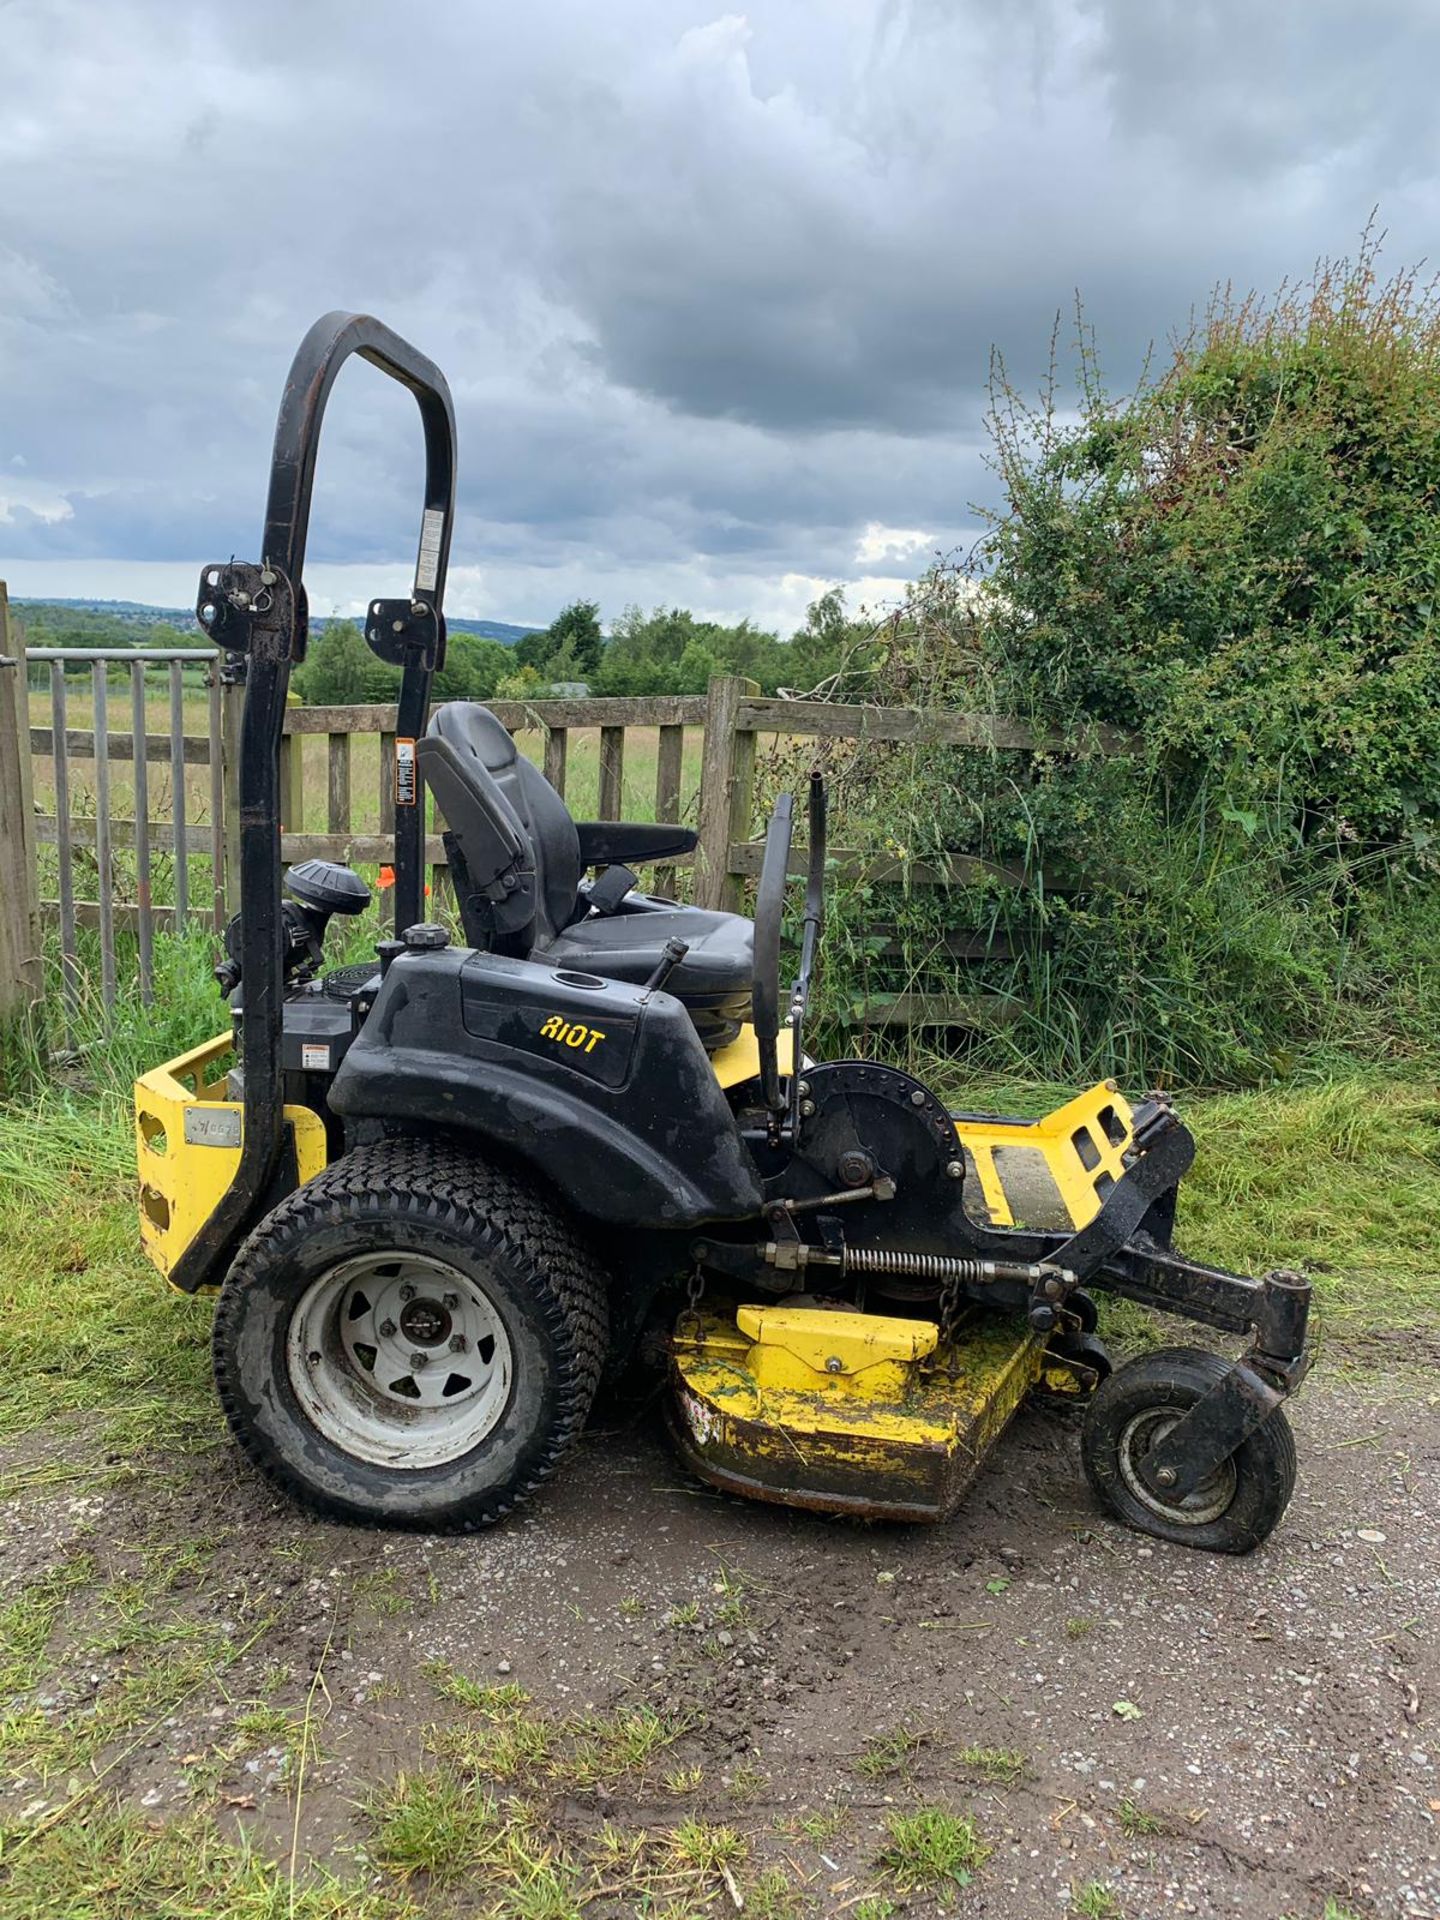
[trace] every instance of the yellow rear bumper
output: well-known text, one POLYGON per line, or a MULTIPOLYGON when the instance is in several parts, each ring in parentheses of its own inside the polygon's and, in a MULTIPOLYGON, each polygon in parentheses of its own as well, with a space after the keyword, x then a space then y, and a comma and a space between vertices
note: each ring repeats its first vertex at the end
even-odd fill
MULTIPOLYGON (((139 1078, 134 1089, 141 1237, 146 1255, 167 1279, 233 1182, 243 1140, 243 1107, 226 1098, 225 1069, 233 1050, 228 1031, 139 1078)), ((293 1126, 300 1182, 307 1182, 325 1166, 327 1155, 325 1129, 322 1119, 307 1107, 286 1105, 283 1116, 293 1126)))

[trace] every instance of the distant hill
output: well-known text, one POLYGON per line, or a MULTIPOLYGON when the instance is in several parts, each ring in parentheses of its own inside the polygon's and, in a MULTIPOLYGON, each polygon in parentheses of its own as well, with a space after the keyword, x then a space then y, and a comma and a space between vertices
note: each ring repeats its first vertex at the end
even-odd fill
MULTIPOLYGON (((201 643, 193 608, 170 608, 125 601, 66 598, 42 600, 12 600, 11 604, 24 616, 49 609, 76 614, 104 615, 121 625, 149 627, 164 624, 176 627, 184 634, 196 630, 196 645, 201 643)), ((492 639, 506 645, 514 645, 530 633, 544 630, 500 621, 446 617, 449 632, 462 632, 492 639)), ((348 618, 352 616, 312 616, 310 623, 313 629, 322 629, 330 618, 348 618)))

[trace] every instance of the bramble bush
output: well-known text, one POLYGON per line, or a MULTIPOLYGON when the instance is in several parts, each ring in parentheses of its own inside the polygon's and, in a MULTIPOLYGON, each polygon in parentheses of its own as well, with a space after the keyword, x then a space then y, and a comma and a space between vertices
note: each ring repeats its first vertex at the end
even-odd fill
MULTIPOLYGON (((1386 1058, 1435 1051, 1440 1037, 1440 619, 1440 299, 1407 273, 1381 283, 1369 234, 1356 261, 1322 265, 1310 282, 1265 302, 1221 294, 1160 372, 1118 404, 1105 393, 1091 339, 1079 328, 1079 408, 1062 417, 1053 390, 1029 406, 996 368, 991 430, 1005 502, 967 568, 932 572, 884 630, 871 698, 1021 715, 1061 733, 1074 748, 1040 755, 899 749, 838 754, 838 804, 885 826, 893 845, 918 858, 958 849, 1024 868, 1025 887, 981 889, 968 903, 973 919, 1009 936, 1017 956, 992 979, 1021 998, 1020 1020, 991 1045, 1059 1078, 1106 1071, 1144 1080, 1247 1084, 1286 1074, 1326 1050, 1386 1058), (1097 724, 1130 736, 1129 751, 1101 756, 1091 745, 1097 724)), ((919 889, 899 909, 912 971, 940 936, 919 889)), ((840 905, 854 926, 896 903, 864 890, 840 905)))

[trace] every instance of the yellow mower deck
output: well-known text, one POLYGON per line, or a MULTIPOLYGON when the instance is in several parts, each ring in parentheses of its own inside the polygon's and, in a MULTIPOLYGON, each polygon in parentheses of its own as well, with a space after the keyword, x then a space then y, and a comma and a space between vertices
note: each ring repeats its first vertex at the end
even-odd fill
MULTIPOLYGON (((737 1315, 715 1312, 682 1316, 673 1341, 676 1399, 673 1421, 682 1455, 698 1476, 735 1493, 818 1509, 908 1520, 943 1520, 953 1511, 1030 1387, 1044 1375, 1043 1340, 1025 1327, 975 1315, 937 1361, 938 1328, 932 1322, 811 1308, 741 1306, 737 1315)), ((1101 1083, 1036 1122, 961 1115, 955 1122, 991 1226, 1012 1226, 1038 1209, 1078 1229, 1091 1221, 1125 1170, 1123 1157, 1133 1142, 1133 1111, 1111 1083, 1101 1083)), ((1059 1391, 1075 1391, 1074 1379, 1058 1369, 1050 1383, 1059 1391)))
POLYGON ((675 1436, 685 1462, 702 1478, 737 1494, 818 1510, 913 1521, 942 1521, 954 1511, 1025 1395, 1041 1374, 1044 1342, 1023 1324, 976 1318, 938 1354, 939 1330, 933 1322, 819 1308, 778 1305, 686 1314, 674 1335, 675 1436))

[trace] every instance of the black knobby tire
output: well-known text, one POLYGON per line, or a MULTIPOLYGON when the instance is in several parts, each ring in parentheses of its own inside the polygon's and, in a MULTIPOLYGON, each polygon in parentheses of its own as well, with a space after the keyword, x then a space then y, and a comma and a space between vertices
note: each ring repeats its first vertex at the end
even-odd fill
POLYGON ((1228 1553, 1246 1553, 1262 1543, 1283 1516, 1296 1483, 1294 1438, 1283 1410, 1276 1410, 1185 1503, 1170 1505, 1141 1484, 1134 1473, 1135 1460, 1229 1372, 1230 1362, 1212 1353, 1192 1348, 1165 1348, 1128 1362, 1101 1385, 1089 1403, 1082 1438, 1082 1455, 1088 1480, 1101 1501, 1125 1524, 1175 1544, 1228 1553))
POLYGON ((214 1322, 213 1355, 217 1388, 228 1422, 249 1459, 281 1488, 312 1509, 345 1520, 430 1531, 477 1528, 499 1520, 546 1479, 581 1432, 596 1390, 607 1347, 606 1275, 570 1221, 537 1186, 446 1144, 402 1140, 356 1149, 286 1199, 247 1238, 223 1287, 214 1322), (404 1425, 390 1465, 347 1449, 303 1406, 292 1379, 290 1344, 298 1310, 349 1263, 383 1260, 387 1250, 434 1264, 486 1305, 508 1361, 488 1432, 471 1448, 436 1465, 404 1465, 404 1425))

